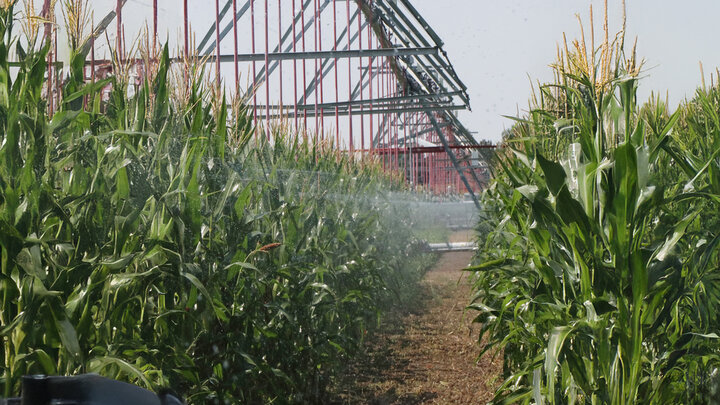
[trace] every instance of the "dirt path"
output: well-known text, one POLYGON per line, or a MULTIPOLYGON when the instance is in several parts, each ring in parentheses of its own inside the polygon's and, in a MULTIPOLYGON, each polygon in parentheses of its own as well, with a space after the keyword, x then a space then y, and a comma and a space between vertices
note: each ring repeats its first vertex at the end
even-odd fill
MULTIPOLYGON (((474 240, 475 234, 473 230, 462 230, 451 233, 448 238, 448 242, 452 243, 461 242, 470 242, 474 240)), ((469 263, 469 258, 468 261, 469 263)))
POLYGON ((414 307, 387 316, 380 329, 367 345, 366 352, 355 362, 349 366, 349 371, 341 383, 336 404, 483 404, 491 399, 501 371, 501 359, 486 355, 478 362, 477 326, 471 323, 473 313, 463 311, 471 295, 466 277, 460 270, 471 261, 472 252, 454 252, 441 255, 437 264, 426 276, 422 284, 422 293, 414 307))

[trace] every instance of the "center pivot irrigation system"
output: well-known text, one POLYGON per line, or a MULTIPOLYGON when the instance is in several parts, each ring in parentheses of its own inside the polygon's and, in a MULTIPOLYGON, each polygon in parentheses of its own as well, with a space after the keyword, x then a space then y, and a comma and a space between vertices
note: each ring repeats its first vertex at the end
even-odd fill
MULTIPOLYGON (((467 192, 477 205, 476 193, 489 181, 489 172, 480 150, 495 147, 488 142, 478 142, 457 118, 456 111, 471 109, 467 89, 459 78, 443 49, 443 42, 408 0, 163 0, 96 0, 91 2, 94 38, 100 38, 100 31, 121 58, 128 57, 126 38, 138 37, 144 26, 150 32, 154 48, 160 38, 167 35, 172 48, 177 50, 176 60, 193 56, 202 58, 219 85, 234 83, 234 90, 249 89, 250 112, 260 135, 271 136, 271 124, 280 122, 312 137, 312 141, 329 143, 356 158, 376 156, 386 170, 398 172, 409 183, 439 194, 467 192), (171 40, 174 33, 178 34, 176 44, 171 40)), ((109 61, 102 59, 102 46, 93 39, 87 63, 90 76, 100 69, 108 69, 109 61)), ((44 13, 48 13, 51 0, 45 0, 44 13)), ((54 70, 60 63, 50 63, 54 70)))

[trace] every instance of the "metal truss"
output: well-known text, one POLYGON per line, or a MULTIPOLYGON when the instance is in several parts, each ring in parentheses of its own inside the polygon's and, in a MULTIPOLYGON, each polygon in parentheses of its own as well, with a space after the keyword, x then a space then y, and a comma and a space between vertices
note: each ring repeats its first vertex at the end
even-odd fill
MULTIPOLYGON (((493 147, 488 142, 479 143, 457 118, 456 111, 470 109, 470 101, 466 86, 460 79, 443 48, 444 43, 409 0, 181 0, 182 15, 177 29, 182 33, 175 60, 197 55, 214 69, 217 82, 233 91, 248 87, 252 115, 260 135, 271 136, 273 121, 281 120, 308 136, 313 142, 328 142, 353 157, 379 159, 386 170, 399 172, 411 183, 438 193, 468 193, 477 205, 476 193, 486 184, 488 173, 484 168, 472 164, 478 149, 493 147), (212 21, 190 14, 190 8, 195 2, 215 12, 212 21), (251 81, 243 87, 240 72, 246 72, 251 81), (192 27, 207 27, 200 32, 193 31, 192 27)), ((94 10, 99 15, 106 15, 94 33, 94 39, 116 22, 115 38, 118 50, 122 56, 124 32, 123 14, 138 18, 129 8, 140 1, 117 0, 113 10, 94 10)), ((158 0, 146 0, 152 11, 151 23, 153 38, 158 38, 158 0)))

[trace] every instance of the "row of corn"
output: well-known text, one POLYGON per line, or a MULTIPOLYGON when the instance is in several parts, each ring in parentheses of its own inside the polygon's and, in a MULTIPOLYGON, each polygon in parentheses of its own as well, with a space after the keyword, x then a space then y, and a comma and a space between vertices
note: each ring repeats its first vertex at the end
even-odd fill
POLYGON ((640 67, 634 52, 625 51, 623 31, 613 38, 606 33, 600 48, 587 47, 584 39, 565 45, 554 67, 555 81, 536 90, 529 113, 505 134, 505 146, 495 157, 496 180, 485 195, 485 208, 478 229, 483 243, 473 265, 475 294, 470 308, 475 309, 486 353, 503 357, 503 377, 495 396, 494 403, 577 404, 622 404, 717 403, 720 392, 720 248, 720 89, 701 87, 694 97, 670 114, 665 103, 655 97, 643 104, 637 102, 640 67))
MULTIPOLYGON (((0 381, 0 397, 18 395, 20 377, 30 374, 69 375, 92 372, 155 389, 169 385, 192 403, 321 402, 337 370, 357 349, 384 305, 400 297, 418 278, 426 260, 411 239, 407 218, 388 201, 388 192, 403 192, 398 180, 383 174, 373 162, 354 162, 321 145, 313 145, 277 126, 272 143, 255 136, 243 102, 227 102, 217 89, 203 85, 202 64, 171 65, 167 47, 153 63, 149 78, 140 84, 130 98, 121 73, 100 81, 84 80, 85 54, 79 42, 62 81, 61 101, 53 115, 47 115, 47 43, 14 34, 13 5, 0 8, 0 381)), ((123 71, 122 61, 116 60, 115 71, 123 71)))

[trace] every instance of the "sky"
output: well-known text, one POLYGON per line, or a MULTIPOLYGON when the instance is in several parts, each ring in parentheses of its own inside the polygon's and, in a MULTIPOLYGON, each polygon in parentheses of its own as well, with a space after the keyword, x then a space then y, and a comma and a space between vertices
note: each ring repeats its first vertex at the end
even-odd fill
MULTIPOLYGON (((603 1, 580 0, 412 0, 413 4, 445 42, 445 48, 459 75, 469 89, 472 112, 461 112, 459 116, 467 128, 477 132, 476 138, 498 141, 504 128, 510 127, 513 122, 502 115, 514 116, 527 110, 531 89, 530 81, 548 81, 551 77, 551 69, 547 66, 554 62, 557 44, 561 43, 564 31, 569 40, 580 37, 576 14, 580 15, 588 29, 589 7, 592 3, 596 24, 596 42, 602 27, 603 1)), ((645 59, 644 78, 640 81, 639 100, 647 100, 652 92, 667 96, 671 109, 686 98, 690 98, 701 82, 699 62, 702 62, 708 85, 710 73, 720 66, 720 55, 717 44, 720 28, 717 18, 720 14, 720 0, 627 0, 627 43, 638 37, 638 56, 645 59)), ((620 0, 609 0, 609 22, 611 34, 621 29, 622 9, 620 0)))

